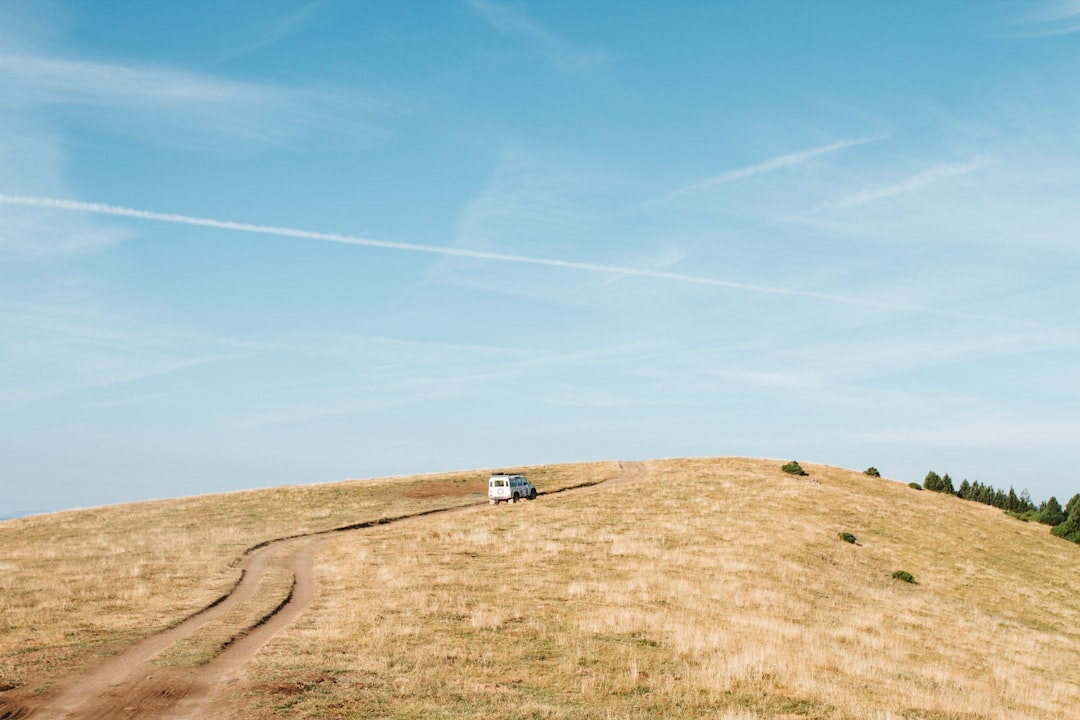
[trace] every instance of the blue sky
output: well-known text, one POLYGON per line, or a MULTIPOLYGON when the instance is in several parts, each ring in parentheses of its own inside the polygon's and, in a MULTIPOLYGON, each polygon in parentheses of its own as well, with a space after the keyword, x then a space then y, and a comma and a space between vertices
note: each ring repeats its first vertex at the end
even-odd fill
POLYGON ((1080 282, 1080 2, 590 2, 433 2, 63 3, 32 1, 0 6, 0 516, 151 498, 380 475, 619 458, 748 455, 866 468, 903 481, 921 480, 928 470, 1065 500, 1080 488, 1069 471, 1080 432, 1080 282))

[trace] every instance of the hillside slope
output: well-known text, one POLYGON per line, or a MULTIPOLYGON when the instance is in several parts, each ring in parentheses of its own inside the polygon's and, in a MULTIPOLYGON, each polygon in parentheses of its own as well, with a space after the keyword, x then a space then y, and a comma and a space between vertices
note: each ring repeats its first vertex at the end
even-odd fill
POLYGON ((442 518, 334 540, 319 561, 322 600, 296 625, 265 648, 252 681, 267 703, 300 716, 411 717, 579 717, 1059 718, 1071 715, 1080 697, 1080 549, 992 509, 852 472, 806 464, 810 478, 785 476, 776 462, 727 459, 646 462, 638 481, 495 510, 468 519, 442 518), (891 579, 897 568, 913 573, 917 586, 891 579), (839 541, 838 532, 855 534, 858 546, 839 541))
MULTIPOLYGON (((529 470, 542 490, 619 477, 614 481, 513 506, 485 507, 467 514, 435 515, 326 536, 313 555, 315 598, 293 623, 268 641, 229 691, 228 717, 482 717, 1057 718, 1069 716, 1080 699, 1080 548, 987 507, 843 470, 803 463, 810 477, 785 476, 775 460, 703 459, 616 465, 557 466, 529 470), (910 570, 918 585, 892 580, 896 569, 910 570), (858 545, 837 540, 838 532, 854 533, 858 545)), ((24 693, 41 680, 57 679, 103 650, 174 624, 230 588, 243 550, 263 540, 427 509, 481 501, 482 472, 464 475, 292 488, 69 513, 0 524, 4 627, 0 636, 0 687, 24 693), (46 574, 83 573, 66 588, 49 590, 46 574), (186 522, 188 535, 168 540, 186 522)))
MULTIPOLYGON (((119 505, 22 518, 0 523, 0 694, 35 682, 46 688, 53 680, 176 625, 231 592, 243 575, 242 564, 251 548, 275 539, 325 532, 341 527, 482 502, 486 496, 487 471, 475 471, 294 486, 119 505)), ((619 474, 618 463, 598 462, 528 469, 549 490, 604 480, 619 474)))

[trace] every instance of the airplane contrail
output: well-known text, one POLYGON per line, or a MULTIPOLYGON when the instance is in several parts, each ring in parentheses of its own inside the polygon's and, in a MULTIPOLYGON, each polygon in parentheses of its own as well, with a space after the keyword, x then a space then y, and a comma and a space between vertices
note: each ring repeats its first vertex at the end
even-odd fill
POLYGON ((881 187, 861 190, 838 200, 822 203, 816 207, 815 211, 843 209, 909 192, 947 178, 965 175, 992 166, 998 161, 990 155, 982 154, 965 163, 949 163, 937 165, 890 186, 881 187))
POLYGON ((826 145, 774 157, 750 166, 734 169, 671 191, 657 198, 641 203, 642 206, 659 204, 693 192, 699 191, 719 184, 728 183, 786 167, 800 164, 816 157, 848 148, 875 142, 885 139, 885 134, 867 137, 837 141, 826 145))
POLYGON ((100 203, 56 198, 0 194, 0 204, 81 212, 219 229, 250 233, 449 256, 568 269, 613 275, 631 276, 783 296, 805 297, 834 302, 890 310, 938 313, 930 309, 899 305, 837 294, 751 284, 674 272, 484 251, 470 249, 382 240, 342 234, 246 223, 137 209, 100 203))

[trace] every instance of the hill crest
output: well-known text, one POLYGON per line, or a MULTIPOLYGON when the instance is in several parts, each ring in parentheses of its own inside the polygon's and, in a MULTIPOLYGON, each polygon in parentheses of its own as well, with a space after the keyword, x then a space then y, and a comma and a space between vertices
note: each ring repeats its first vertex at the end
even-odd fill
MULTIPOLYGON (((786 476, 774 460, 715 458, 529 468, 541 490, 603 482, 519 506, 477 509, 328 536, 313 565, 318 599, 287 628, 266 643, 239 682, 266 706, 281 705, 300 716, 321 716, 333 702, 363 715, 380 706, 404 715, 440 708, 461 715, 568 717, 609 713, 655 717, 726 713, 728 717, 867 717, 871 710, 912 717, 1056 717, 1078 699, 1079 548, 990 508, 837 468, 805 463, 809 477, 786 476), (900 584, 890 576, 898 568, 912 572, 919 585, 900 584), (857 546, 838 540, 841 531, 854 534, 857 546)), ((5 583, 4 682, 9 696, 53 667, 72 669, 119 637, 134 639, 191 615, 235 584, 239 557, 259 540, 328 530, 365 517, 375 520, 483 500, 464 488, 481 483, 487 472, 285 488, 29 518, 0 525, 5 583), (32 569, 70 574, 70 594, 50 609, 48 597, 31 602, 32 569), (31 625, 32 609, 67 630, 62 636, 31 625), (93 576, 121 578, 112 590, 93 586, 93 576), (163 594, 152 589, 166 575, 175 589, 163 594)), ((261 716, 251 703, 235 700, 249 717, 261 716)))

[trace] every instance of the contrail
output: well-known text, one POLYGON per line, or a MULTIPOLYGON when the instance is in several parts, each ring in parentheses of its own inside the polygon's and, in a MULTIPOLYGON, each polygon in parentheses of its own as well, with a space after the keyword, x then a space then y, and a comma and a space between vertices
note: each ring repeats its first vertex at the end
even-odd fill
POLYGON ((243 232, 361 246, 502 262, 552 267, 613 275, 631 276, 783 296, 802 297, 887 310, 943 314, 930 309, 886 303, 836 294, 750 284, 674 272, 482 251, 478 250, 373 239, 342 234, 254 224, 137 209, 100 203, 44 197, 20 196, 0 194, 0 204, 40 208, 57 209, 243 232))
POLYGON ((859 191, 838 200, 823 203, 816 207, 815 211, 843 209, 909 192, 947 178, 965 175, 994 165, 997 161, 991 156, 982 154, 965 163, 953 163, 937 165, 893 185, 859 191))
POLYGON ((757 164, 731 170, 669 192, 664 195, 641 204, 648 205, 664 202, 680 196, 716 185, 735 181, 781 168, 800 164, 816 157, 844 149, 878 141, 885 139, 884 135, 838 141, 822 146, 771 158, 757 164))
POLYGON ((650 278, 779 295, 810 297, 859 305, 886 306, 872 301, 833 294, 756 285, 672 272, 493 252, 460 248, 381 240, 355 236, 285 227, 261 225, 137 209, 100 203, 44 197, 16 196, 0 194, 0 204, 66 210, 228 230, 258 234, 305 239, 369 247, 461 257, 483 260, 535 265, 619 275, 650 278))

